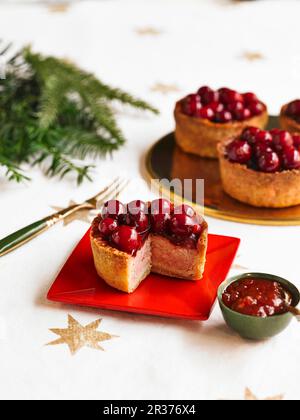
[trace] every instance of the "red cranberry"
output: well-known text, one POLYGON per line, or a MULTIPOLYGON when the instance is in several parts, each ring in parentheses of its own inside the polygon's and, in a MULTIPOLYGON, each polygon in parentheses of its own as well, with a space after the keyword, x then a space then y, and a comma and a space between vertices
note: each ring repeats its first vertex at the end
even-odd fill
POLYGON ((218 102, 213 102, 209 104, 209 108, 211 108, 214 112, 215 113, 224 111, 225 107, 222 103, 218 102))
POLYGON ((196 214, 195 210, 191 207, 185 204, 178 206, 174 209, 174 214, 183 214, 192 218, 196 216, 196 214))
POLYGON ((248 93, 243 94, 243 97, 246 105, 248 105, 253 102, 259 102, 258 98, 257 97, 254 93, 250 92, 246 92, 248 93))
POLYGON ((146 203, 140 200, 136 200, 131 202, 127 205, 127 211, 132 215, 137 215, 142 212, 142 213, 146 213, 148 209, 146 203))
POLYGON ((277 153, 272 150, 266 150, 265 153, 261 154, 258 160, 258 166, 260 171, 264 172, 273 173, 279 171, 281 166, 279 157, 277 153))
POLYGON ((262 130, 261 130, 257 133, 256 138, 256 143, 261 142, 272 143, 273 139, 272 134, 270 132, 262 130))
POLYGON ((102 217, 105 218, 109 217, 110 218, 116 219, 121 215, 125 214, 126 213, 126 209, 124 205, 124 204, 117 200, 111 200, 107 202, 104 205, 102 212, 102 217))
POLYGON ((223 88, 219 90, 220 100, 222 103, 227 104, 234 102, 243 102, 244 100, 243 96, 237 92, 233 90, 227 88, 223 88))
POLYGON ((194 116, 201 107, 201 100, 200 96, 195 94, 191 94, 184 99, 182 103, 182 109, 185 114, 189 116, 194 116))
POLYGON ((141 248, 142 242, 141 238, 135 229, 131 227, 127 226, 121 226, 116 229, 112 235, 112 241, 115 246, 121 251, 125 252, 131 255, 135 253, 141 248))
POLYGON ((241 110, 235 112, 235 117, 237 121, 244 121, 250 118, 251 118, 252 115, 249 109, 247 108, 245 108, 241 110))
POLYGON ((169 213, 163 214, 159 214, 153 214, 151 217, 151 223, 153 232, 157 234, 164 234, 168 232, 170 219, 171 219, 171 215, 169 213))
POLYGON ((252 116, 257 116, 262 114, 265 110, 265 106, 260 102, 253 102, 249 104, 248 107, 250 111, 252 116))
POLYGON ((170 214, 172 210, 172 205, 169 200, 163 199, 158 199, 151 202, 151 214, 170 214))
POLYGON ((253 127, 249 127, 245 129, 244 130, 242 134, 241 139, 246 141, 250 144, 254 144, 256 142, 256 138, 257 134, 261 131, 259 128, 253 127))
POLYGON ((188 249, 196 249, 197 247, 198 240, 198 236, 197 236, 193 234, 188 237, 184 239, 185 240, 181 242, 180 245, 183 246, 188 249))
POLYGON ((137 214, 128 214, 127 219, 127 224, 130 226, 135 227, 138 232, 140 233, 144 233, 149 230, 150 226, 149 218, 147 214, 141 212, 137 214))
POLYGON ((287 110, 287 114, 293 117, 300 117, 300 100, 295 100, 288 105, 287 110))
POLYGON ((234 114, 239 111, 242 111, 244 108, 244 104, 241 102, 232 102, 227 105, 227 110, 234 114))
POLYGON ((267 152, 271 151, 272 152, 273 150, 268 143, 259 142, 254 145, 254 152, 256 157, 258 158, 263 155, 267 152))
POLYGON ((176 214, 171 218, 170 225, 170 229, 173 234, 179 237, 186 237, 192 234, 193 233, 193 229, 195 225, 194 219, 184 214, 176 214))
POLYGON ((99 230, 102 235, 106 238, 108 238, 118 227, 118 223, 116 219, 106 218, 107 219, 103 219, 99 224, 99 230))
POLYGON ((232 121, 233 120, 233 116, 232 116, 231 112, 225 110, 217 113, 216 112, 215 120, 216 122, 221 123, 227 123, 232 121))
POLYGON ((198 94, 201 98, 201 102, 205 105, 207 105, 211 103, 212 102, 216 102, 219 100, 219 96, 218 92, 214 91, 214 90, 207 86, 203 86, 205 87, 200 88, 198 92, 198 94))
POLYGON ((300 149, 300 136, 299 134, 295 134, 291 137, 293 138, 294 147, 297 147, 295 148, 300 149))
POLYGON ((292 148, 294 144, 293 139, 290 133, 286 131, 280 130, 275 131, 275 129, 272 133, 273 137, 273 143, 275 148, 277 152, 282 152, 286 149, 288 148, 292 148))
POLYGON ((215 115, 215 113, 212 108, 208 107, 204 107, 199 110, 198 114, 200 118, 205 119, 212 121, 214 119, 215 115))
POLYGON ((234 141, 230 143, 227 147, 227 153, 229 160, 235 163, 245 164, 249 162, 252 156, 252 150, 250 146, 246 141, 240 140, 234 140, 234 141))
POLYGON ((300 153, 297 149, 293 148, 288 148, 290 149, 286 149, 283 154, 283 160, 284 168, 288 170, 299 169, 300 167, 300 153))

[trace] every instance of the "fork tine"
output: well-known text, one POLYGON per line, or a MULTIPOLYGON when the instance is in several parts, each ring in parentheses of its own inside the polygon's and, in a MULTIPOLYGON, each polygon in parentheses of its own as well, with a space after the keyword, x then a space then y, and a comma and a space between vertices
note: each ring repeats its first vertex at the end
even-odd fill
POLYGON ((85 201, 88 203, 95 205, 97 201, 101 199, 106 194, 111 190, 117 186, 120 181, 120 177, 117 177, 117 178, 113 180, 111 184, 110 184, 97 194, 91 198, 85 201))
POLYGON ((116 185, 116 189, 111 191, 111 189, 109 189, 110 191, 106 194, 98 199, 97 202, 96 208, 98 208, 102 206, 105 202, 112 199, 116 199, 121 193, 128 185, 130 181, 128 180, 123 180, 123 181, 116 185))

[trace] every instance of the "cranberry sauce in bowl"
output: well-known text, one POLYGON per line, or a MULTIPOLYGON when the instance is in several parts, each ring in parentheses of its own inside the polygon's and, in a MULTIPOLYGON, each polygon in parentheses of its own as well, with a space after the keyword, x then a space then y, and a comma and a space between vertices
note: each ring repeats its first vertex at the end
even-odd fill
POLYGON ((224 319, 228 326, 242 337, 251 340, 264 340, 276 336, 285 330, 293 319, 290 309, 297 306, 300 301, 300 294, 296 286, 291 283, 287 280, 277 276, 263 273, 246 273, 227 280, 219 287, 218 294, 218 298, 220 306, 224 319))
POLYGON ((222 298, 225 305, 232 310, 240 313, 246 315, 264 318, 270 316, 281 314, 288 312, 288 308, 292 303, 292 294, 286 289, 279 282, 268 280, 264 278, 256 278, 248 277, 230 284, 224 292, 222 298))

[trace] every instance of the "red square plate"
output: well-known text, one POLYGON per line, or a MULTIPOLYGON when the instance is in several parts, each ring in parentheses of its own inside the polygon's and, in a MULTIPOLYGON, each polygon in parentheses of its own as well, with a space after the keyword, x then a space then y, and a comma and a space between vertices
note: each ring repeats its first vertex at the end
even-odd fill
POLYGON ((200 281, 196 282, 179 280, 152 274, 146 279, 134 293, 129 295, 112 288, 99 278, 95 270, 88 231, 74 251, 53 284, 48 294, 48 299, 52 301, 111 310, 121 311, 173 318, 180 318, 205 321, 209 318, 216 298, 219 285, 225 280, 236 254, 240 243, 240 239, 215 235, 209 235, 209 242, 206 268, 204 278, 200 281))

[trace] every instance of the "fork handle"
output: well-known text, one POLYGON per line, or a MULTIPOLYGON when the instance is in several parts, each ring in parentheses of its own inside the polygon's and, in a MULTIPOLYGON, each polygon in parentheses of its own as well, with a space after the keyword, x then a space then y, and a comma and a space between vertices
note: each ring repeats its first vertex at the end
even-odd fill
POLYGON ((47 218, 42 220, 38 221, 27 226, 0 240, 0 257, 16 249, 29 241, 52 226, 47 218))
POLYGON ((34 238, 47 230, 55 224, 60 221, 74 213, 80 210, 85 209, 90 209, 93 207, 87 203, 84 203, 79 205, 74 205, 45 218, 31 224, 19 230, 0 240, 0 257, 11 252, 20 247, 34 238))

